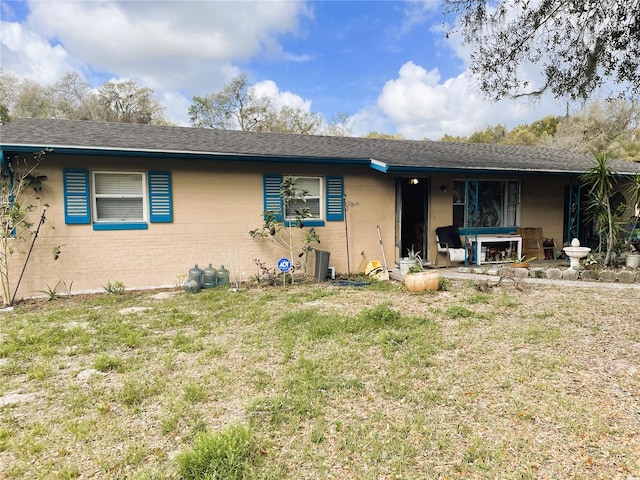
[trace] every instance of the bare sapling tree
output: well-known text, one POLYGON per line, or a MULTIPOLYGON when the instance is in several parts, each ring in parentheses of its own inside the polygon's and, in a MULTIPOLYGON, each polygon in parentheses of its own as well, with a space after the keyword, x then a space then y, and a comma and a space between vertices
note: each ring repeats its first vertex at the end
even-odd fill
POLYGON ((302 269, 305 275, 307 275, 309 253, 314 249, 313 245, 321 243, 318 234, 314 227, 305 228, 304 221, 312 216, 310 208, 306 206, 306 197, 308 191, 296 187, 296 177, 285 177, 280 185, 281 211, 270 211, 264 212, 264 222, 262 227, 249 231, 250 237, 262 240, 287 253, 292 263, 292 273, 298 269, 302 269), (293 263, 294 258, 302 259, 296 263, 293 263))
MULTIPOLYGON (((30 158, 17 156, 3 157, 0 162, 2 166, 0 182, 0 220, 1 224, 0 237, 0 293, 3 306, 12 305, 15 295, 12 295, 14 266, 12 262, 14 254, 25 251, 23 247, 28 245, 30 239, 34 239, 41 226, 47 220, 45 215, 48 204, 42 203, 39 194, 45 177, 37 174, 36 171, 46 153, 46 149, 35 154, 30 158)), ((56 248, 54 254, 60 250, 56 248)), ((19 257, 26 265, 26 261, 19 257)))

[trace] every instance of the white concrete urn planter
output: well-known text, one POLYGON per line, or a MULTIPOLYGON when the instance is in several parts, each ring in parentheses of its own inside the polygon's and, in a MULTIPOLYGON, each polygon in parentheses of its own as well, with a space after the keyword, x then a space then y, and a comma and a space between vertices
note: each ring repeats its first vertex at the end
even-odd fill
POLYGON ((635 269, 640 268, 640 253, 634 252, 632 253, 628 253, 626 256, 626 267, 635 269))
POLYGON ((399 260, 399 264, 400 272, 403 276, 407 274, 411 266, 417 266, 418 264, 418 260, 407 257, 404 257, 399 260))

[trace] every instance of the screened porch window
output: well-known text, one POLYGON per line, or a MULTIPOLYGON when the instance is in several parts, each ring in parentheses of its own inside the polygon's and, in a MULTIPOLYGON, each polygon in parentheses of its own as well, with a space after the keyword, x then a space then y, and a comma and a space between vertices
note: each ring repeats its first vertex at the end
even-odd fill
POLYGON ((285 216, 286 220, 294 220, 296 217, 296 211, 299 211, 305 208, 308 208, 311 215, 310 219, 322 219, 322 214, 321 207, 322 203, 321 199, 322 185, 321 177, 296 177, 295 186, 298 191, 306 191, 305 200, 307 201, 292 201, 284 208, 286 209, 285 216))
POLYGON ((482 228, 513 227, 519 224, 520 184, 518 181, 508 181, 490 180, 468 181, 460 180, 453 182, 453 223, 461 228, 469 227, 482 228))
POLYGON ((141 173, 93 172, 93 197, 95 217, 95 222, 140 222, 145 221, 145 203, 146 199, 145 182, 145 175, 141 173))

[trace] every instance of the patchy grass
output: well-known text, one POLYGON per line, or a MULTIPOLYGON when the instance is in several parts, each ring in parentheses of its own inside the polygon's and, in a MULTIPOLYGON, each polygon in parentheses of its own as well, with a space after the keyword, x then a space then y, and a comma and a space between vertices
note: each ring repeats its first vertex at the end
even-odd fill
POLYGON ((191 295, 176 290, 170 299, 154 299, 154 292, 128 292, 26 302, 0 318, 0 477, 10 479, 95 478, 99 479, 212 478, 261 479, 318 478, 520 479, 525 478, 635 478, 640 476, 640 414, 640 317, 637 290, 531 287, 522 291, 508 285, 480 294, 470 282, 448 281, 446 290, 416 296, 392 281, 361 288, 313 284, 231 291, 216 288, 191 295))

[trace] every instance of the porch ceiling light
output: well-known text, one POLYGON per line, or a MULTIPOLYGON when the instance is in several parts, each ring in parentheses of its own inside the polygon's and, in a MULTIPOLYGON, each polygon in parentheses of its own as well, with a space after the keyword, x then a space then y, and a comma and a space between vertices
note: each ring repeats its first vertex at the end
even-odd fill
POLYGON ((417 185, 419 182, 418 178, 412 178, 409 180, 409 184, 412 185, 417 185))

